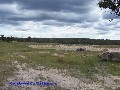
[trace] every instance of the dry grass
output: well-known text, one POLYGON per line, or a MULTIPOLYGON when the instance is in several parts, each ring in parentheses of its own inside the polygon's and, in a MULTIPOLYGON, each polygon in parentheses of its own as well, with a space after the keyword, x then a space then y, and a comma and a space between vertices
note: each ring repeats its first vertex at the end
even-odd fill
MULTIPOLYGON (((27 63, 27 67, 35 68, 39 65, 42 65, 49 68, 66 69, 69 71, 69 75, 70 75, 77 78, 81 77, 81 74, 92 80, 94 78, 94 74, 98 74, 102 76, 110 74, 116 76, 120 76, 120 63, 112 62, 105 62, 100 60, 102 59, 97 58, 97 56, 99 53, 99 51, 97 51, 81 52, 77 53, 73 51, 58 50, 52 49, 44 49, 46 48, 41 49, 27 47, 31 44, 29 43, 10 43, 0 42, 0 77, 0 81, 1 83, 6 80, 5 79, 10 77, 12 76, 15 69, 13 65, 12 67, 12 61, 16 60, 22 63, 27 63), (54 54, 56 53, 57 55, 54 54)), ((0 84, 1 85, 3 85, 4 84, 0 84)), ((66 47, 65 45, 64 47, 66 47)))

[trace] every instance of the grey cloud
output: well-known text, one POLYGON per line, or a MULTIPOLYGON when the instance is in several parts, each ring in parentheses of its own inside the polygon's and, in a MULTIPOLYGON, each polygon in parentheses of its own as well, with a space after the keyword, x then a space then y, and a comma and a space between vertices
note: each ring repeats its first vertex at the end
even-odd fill
POLYGON ((53 20, 46 20, 42 22, 43 25, 47 25, 60 26, 67 26, 65 25, 70 26, 75 25, 72 23, 60 22, 61 21, 53 20))
POLYGON ((12 20, 2 19, 4 18, 0 19, 0 24, 9 25, 13 25, 14 26, 22 24, 19 22, 21 21, 14 22, 16 21, 12 20))
POLYGON ((22 29, 20 28, 19 30, 19 28, 15 31, 24 31, 22 32, 27 31, 29 31, 29 29, 22 29))
POLYGON ((16 1, 14 0, 0 0, 0 4, 8 3, 12 3, 16 1))
POLYGON ((104 12, 102 18, 105 19, 120 19, 120 17, 117 16, 117 18, 115 14, 110 14, 110 12, 104 12))
MULTIPOLYGON (((19 8, 20 10, 18 11, 27 10, 25 11, 35 10, 38 15, 32 17, 28 15, 27 17, 21 14, 13 13, 14 12, 7 10, 9 11, 0 11, 1 12, 0 23, 4 23, 8 24, 10 23, 15 24, 13 23, 18 24, 20 24, 17 22, 25 21, 29 21, 42 22, 46 24, 50 24, 49 22, 46 21, 52 20, 56 20, 57 22, 56 24, 56 22, 51 24, 52 25, 63 25, 60 23, 67 24, 65 25, 69 24, 74 23, 72 24, 77 23, 83 23, 84 21, 89 22, 96 22, 98 20, 98 16, 96 19, 96 17, 92 17, 92 15, 88 13, 90 12, 92 8, 89 5, 94 1, 89 0, 85 1, 86 0, 34 0, 36 1, 32 0, 0 0, 0 3, 4 4, 8 3, 11 4, 15 3, 19 5, 20 6, 19 8), (79 16, 70 16, 69 13, 73 13, 79 16), (66 13, 66 16, 59 14, 61 13, 66 13), (53 14, 54 11, 57 14, 53 14), (43 13, 38 13, 39 11, 43 13), (44 22, 45 21, 47 22, 44 22)), ((9 6, 8 7, 9 9, 9 6)))
POLYGON ((109 33, 109 29, 108 31, 106 31, 100 30, 102 31, 98 31, 98 35, 99 33, 101 35, 102 33, 102 35, 105 34, 109 33))
POLYGON ((88 23, 84 22, 86 23, 81 23, 83 24, 79 26, 83 28, 87 28, 91 27, 93 23, 88 23))
POLYGON ((51 11, 57 11, 55 12, 65 11, 74 12, 85 13, 90 11, 90 7, 88 5, 92 3, 92 1, 90 0, 84 1, 86 0, 0 0, 0 3, 18 3, 22 8, 23 9, 32 10, 36 10, 51 11))
POLYGON ((109 27, 104 26, 100 27, 102 26, 96 26, 98 27, 94 27, 94 29, 105 31, 111 30, 107 28, 109 27))
POLYGON ((67 14, 67 16, 61 16, 59 13, 57 14, 50 15, 53 13, 46 13, 42 12, 44 13, 37 15, 39 16, 33 17, 26 17, 22 16, 24 17, 17 15, 18 16, 14 15, 8 18, 9 20, 20 21, 42 21, 40 22, 47 20, 55 20, 59 22, 73 23, 79 23, 83 21, 85 19, 81 17, 82 18, 76 17, 72 17, 72 15, 69 19, 67 14))
POLYGON ((117 30, 119 25, 118 26, 116 22, 107 22, 105 23, 100 23, 96 25, 98 26, 94 26, 94 29, 100 30, 98 32, 98 34, 106 34, 110 32, 108 31, 116 31, 117 30))
POLYGON ((91 0, 87 0, 87 2, 83 0, 34 0, 36 1, 32 0, 18 0, 19 4, 23 7, 21 8, 27 9, 31 9, 29 10, 33 9, 37 10, 35 9, 46 11, 57 11, 55 12, 64 11, 71 11, 69 12, 73 11, 71 12, 76 12, 76 11, 81 13, 86 11, 89 12, 90 8, 88 6, 91 2, 91 0), (82 7, 79 7, 80 6, 82 7))
MULTIPOLYGON (((59 22, 68 24, 73 23, 73 24, 76 23, 80 23, 78 24, 83 23, 85 25, 88 21, 90 23, 98 21, 98 17, 92 17, 92 15, 91 14, 85 15, 87 14, 81 15, 75 13, 73 14, 62 12, 57 13, 51 12, 42 12, 37 15, 38 16, 27 17, 19 15, 14 15, 8 18, 11 20, 18 21, 35 21, 40 22, 38 21, 42 22, 46 21, 46 23, 49 23, 50 20, 53 20, 59 22)), ((53 25, 53 21, 52 24, 50 25, 53 25)))

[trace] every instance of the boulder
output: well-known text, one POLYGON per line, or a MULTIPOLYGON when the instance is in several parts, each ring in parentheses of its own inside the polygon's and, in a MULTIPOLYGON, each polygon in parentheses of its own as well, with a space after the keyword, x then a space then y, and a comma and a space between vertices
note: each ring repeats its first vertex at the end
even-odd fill
POLYGON ((86 51, 86 49, 84 48, 80 48, 76 49, 76 51, 86 51))
POLYGON ((104 52, 101 54, 101 58, 106 61, 120 61, 120 52, 104 52))

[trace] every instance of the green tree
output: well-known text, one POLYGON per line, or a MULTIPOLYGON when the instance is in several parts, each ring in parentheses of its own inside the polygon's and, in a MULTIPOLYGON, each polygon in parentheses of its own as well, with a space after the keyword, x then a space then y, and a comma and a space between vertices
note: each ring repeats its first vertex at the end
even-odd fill
POLYGON ((1 40, 4 41, 5 41, 5 39, 4 35, 1 35, 1 40))
POLYGON ((6 40, 7 42, 11 42, 11 38, 10 37, 6 37, 6 40))
MULTIPOLYGON (((120 0, 101 0, 101 2, 100 0, 98 4, 100 8, 106 9, 110 9, 112 11, 110 13, 115 15, 115 18, 119 16, 120 16, 120 0)), ((112 18, 111 20, 113 20, 112 18)))
POLYGON ((31 42, 31 37, 30 36, 28 37, 27 38, 26 42, 31 42))

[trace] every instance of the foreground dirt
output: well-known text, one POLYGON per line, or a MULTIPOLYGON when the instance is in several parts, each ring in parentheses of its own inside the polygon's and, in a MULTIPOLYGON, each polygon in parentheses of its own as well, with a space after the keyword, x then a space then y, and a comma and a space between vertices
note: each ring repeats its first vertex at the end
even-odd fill
MULTIPOLYGON (((103 77, 98 75, 95 75, 98 80, 95 82, 90 82, 90 80, 83 77, 79 78, 72 77, 68 75, 65 74, 69 71, 65 70, 62 70, 61 72, 61 70, 49 68, 50 69, 43 67, 45 66, 39 66, 35 69, 31 68, 27 68, 26 66, 27 64, 25 63, 21 64, 17 61, 15 61, 12 63, 16 68, 16 72, 14 73, 14 77, 8 78, 8 82, 12 82, 25 81, 23 82, 28 81, 32 82, 43 81, 52 81, 57 83, 57 87, 55 86, 52 87, 55 88, 50 90, 54 90, 58 87, 65 88, 60 90, 116 90, 116 88, 118 88, 120 84, 120 77, 116 76, 108 75, 107 77, 103 77)), ((22 86, 12 86, 8 84, 10 83, 6 83, 4 87, 1 88, 1 90, 44 90, 48 87, 43 87, 35 85, 33 87, 32 85, 30 86, 26 85, 22 86)))

